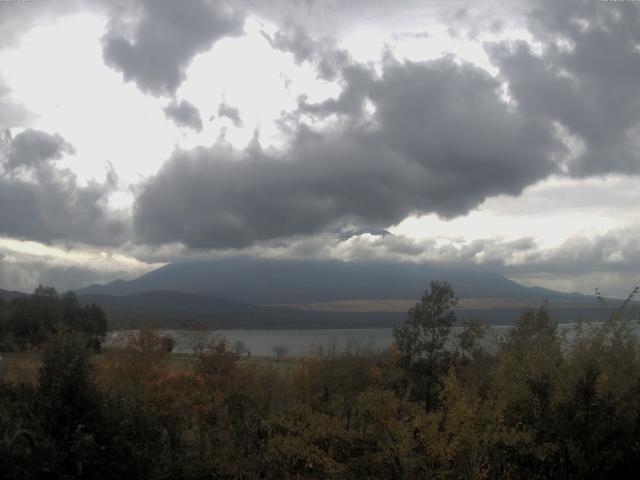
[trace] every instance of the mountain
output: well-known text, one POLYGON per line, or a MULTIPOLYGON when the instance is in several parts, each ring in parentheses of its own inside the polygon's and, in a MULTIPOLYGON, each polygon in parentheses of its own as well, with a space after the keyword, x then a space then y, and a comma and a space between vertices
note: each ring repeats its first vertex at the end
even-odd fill
MULTIPOLYGON (((602 308, 593 297, 572 293, 564 293, 537 287, 525 287, 501 275, 481 270, 435 265, 394 262, 347 262, 319 260, 292 260, 260 259, 238 256, 221 259, 172 263, 129 281, 118 280, 105 285, 93 285, 76 291, 82 303, 97 303, 106 311, 110 328, 137 328, 146 323, 159 327, 174 328, 186 320, 195 320, 219 328, 358 328, 387 327, 397 324, 406 318, 407 310, 421 297, 431 280, 445 280, 451 283, 460 300, 457 310, 458 319, 477 318, 491 324, 508 324, 517 319, 525 308, 549 301, 552 317, 560 322, 572 322, 581 318, 585 320, 603 320, 611 308, 602 308)), ((0 290, 0 297, 9 300, 26 294, 0 290)))
POLYGON ((0 299, 5 300, 3 301, 8 301, 12 300, 16 298, 21 298, 26 297, 29 295, 28 294, 20 292, 14 291, 9 291, 1 289, 0 290, 0 299))
POLYGON ((129 295, 153 291, 173 291, 208 296, 261 305, 301 304, 342 300, 361 299, 390 300, 419 299, 431 280, 447 280, 460 298, 494 298, 523 299, 538 302, 546 300, 565 302, 592 302, 591 297, 554 291, 538 287, 525 287, 499 274, 483 271, 436 265, 395 262, 344 262, 332 260, 294 260, 260 259, 239 256, 221 259, 172 263, 129 281, 118 280, 103 286, 93 285, 77 291, 78 294, 129 295))

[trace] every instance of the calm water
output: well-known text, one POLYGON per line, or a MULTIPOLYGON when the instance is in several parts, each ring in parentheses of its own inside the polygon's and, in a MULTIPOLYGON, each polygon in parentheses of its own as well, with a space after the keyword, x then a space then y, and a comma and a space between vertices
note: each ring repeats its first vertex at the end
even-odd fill
MULTIPOLYGON (((393 342, 392 331, 389 327, 378 329, 307 329, 277 330, 271 329, 231 330, 222 330, 205 332, 207 338, 204 342, 216 340, 217 336, 222 336, 228 340, 232 346, 242 340, 253 356, 275 356, 274 347, 281 346, 287 350, 287 355, 300 356, 307 354, 317 347, 329 348, 335 346, 339 351, 348 348, 369 348, 380 350, 387 348, 393 342)), ((184 353, 192 353, 193 338, 190 333, 173 330, 162 330, 160 334, 171 336, 177 340, 173 352, 184 353)), ((115 344, 137 332, 133 330, 119 330, 108 333, 106 345, 115 344)))
MULTIPOLYGON (((241 340, 250 351, 253 356, 275 356, 274 347, 281 346, 285 348, 287 355, 300 356, 307 354, 315 348, 335 348, 339 351, 349 349, 369 348, 375 350, 384 350, 393 343, 392 329, 388 328, 379 328, 375 329, 333 329, 249 330, 224 330, 208 332, 198 336, 197 340, 206 343, 214 340, 217 335, 223 335, 232 345, 241 340)), ((163 330, 161 334, 170 336, 176 339, 176 345, 173 352, 184 353, 191 353, 193 349, 194 335, 180 331, 172 330, 163 330)), ((137 331, 131 330, 119 330, 108 333, 106 345, 112 345, 124 340, 137 331)), ((490 342, 499 338, 511 327, 507 326, 493 326, 490 342)), ((575 324, 562 324, 558 326, 560 331, 570 335, 575 324)), ((453 337, 461 331, 461 327, 453 327, 451 332, 453 337)))

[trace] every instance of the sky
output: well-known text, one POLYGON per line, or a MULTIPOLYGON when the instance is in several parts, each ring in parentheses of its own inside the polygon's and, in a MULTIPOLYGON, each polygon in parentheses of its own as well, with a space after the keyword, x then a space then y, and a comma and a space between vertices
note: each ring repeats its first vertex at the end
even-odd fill
POLYGON ((172 261, 239 255, 266 257, 432 262, 492 270, 522 283, 563 290, 624 296, 640 281, 640 2, 587 0, 481 1, 353 0, 183 0, 23 0, 0 0, 0 289, 29 291, 41 283, 63 290, 134 277, 172 261))

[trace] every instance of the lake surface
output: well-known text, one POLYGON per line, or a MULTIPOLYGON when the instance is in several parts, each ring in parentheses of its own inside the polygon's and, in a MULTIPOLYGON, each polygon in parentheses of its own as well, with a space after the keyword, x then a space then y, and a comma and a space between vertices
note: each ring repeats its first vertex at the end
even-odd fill
MULTIPOLYGON (((286 355, 301 356, 308 354, 318 347, 326 348, 334 348, 338 351, 343 351, 347 349, 364 349, 383 350, 389 347, 394 341, 391 328, 373 328, 371 329, 291 329, 287 330, 263 329, 255 329, 247 330, 235 329, 212 331, 197 333, 174 330, 160 330, 161 334, 173 337, 177 341, 173 352, 182 353, 192 353, 194 340, 206 344, 212 342, 220 336, 226 338, 232 346, 239 341, 243 342, 253 356, 275 357, 274 347, 285 347, 286 355)), ((135 330, 116 330, 108 333, 105 346, 117 344, 136 332, 135 330)), ((509 326, 492 326, 488 342, 494 343, 512 327, 509 326)), ((559 324, 558 328, 560 332, 570 336, 576 324, 559 324)), ((462 327, 452 327, 450 338, 455 339, 456 335, 462 331, 462 327)), ((639 328, 637 324, 635 330, 638 335, 639 328)), ((584 324, 594 326, 600 324, 584 324)))
MULTIPOLYGON (((335 347, 339 352, 349 348, 371 348, 375 350, 382 350, 387 348, 393 343, 392 329, 388 328, 372 329, 257 329, 245 330, 239 329, 221 330, 206 332, 202 336, 206 336, 205 343, 214 341, 220 336, 226 338, 232 346, 241 340, 254 356, 275 356, 274 347, 283 346, 287 351, 286 355, 301 356, 308 354, 316 347, 329 348, 335 347)), ((177 341, 173 351, 179 353, 191 353, 193 349, 193 333, 174 330, 160 330, 159 334, 171 336, 177 341)), ((112 345, 124 340, 131 334, 135 334, 136 330, 118 330, 108 333, 105 345, 112 345)))

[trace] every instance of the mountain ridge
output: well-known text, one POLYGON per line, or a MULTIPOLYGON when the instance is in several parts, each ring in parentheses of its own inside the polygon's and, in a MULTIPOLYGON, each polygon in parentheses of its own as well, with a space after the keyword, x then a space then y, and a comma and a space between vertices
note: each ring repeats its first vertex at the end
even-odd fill
POLYGON ((5 301, 9 301, 18 298, 23 298, 28 296, 28 294, 26 293, 16 291, 0 289, 0 299, 1 299, 5 301))
POLYGON ((560 292, 540 287, 526 287, 515 282, 502 275, 477 269, 464 269, 459 267, 403 262, 342 262, 334 260, 287 260, 257 259, 240 256, 214 260, 179 262, 171 263, 131 280, 117 280, 105 285, 92 285, 76 291, 81 294, 131 295, 148 291, 167 290, 221 298, 253 304, 270 305, 295 304, 360 299, 418 300, 432 280, 447 280, 460 298, 498 297, 527 299, 541 301, 548 299, 593 302, 593 298, 582 294, 560 292))

